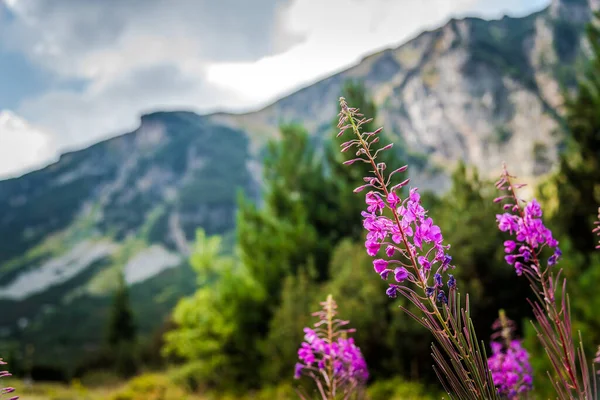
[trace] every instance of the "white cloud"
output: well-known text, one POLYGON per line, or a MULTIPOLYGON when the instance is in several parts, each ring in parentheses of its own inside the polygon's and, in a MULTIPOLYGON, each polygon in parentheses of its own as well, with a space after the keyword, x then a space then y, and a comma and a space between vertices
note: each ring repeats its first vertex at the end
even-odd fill
MULTIPOLYGON (((24 100, 16 110, 18 114, 45 129, 29 139, 34 146, 24 143, 22 137, 14 139, 3 164, 19 170, 33 164, 29 157, 53 157, 56 150, 72 149, 90 144, 102 138, 134 129, 142 112, 160 109, 180 108, 203 112, 221 108, 233 110, 257 107, 299 87, 348 66, 367 54, 385 47, 396 46, 421 30, 435 27, 454 15, 478 13, 495 16, 507 9, 523 10, 522 0, 350 0, 127 0, 0 0, 13 11, 13 19, 4 22, 0 19, 0 47, 23 53, 41 69, 53 74, 55 83, 50 91, 24 100), (66 84, 75 81, 74 87, 66 84)), ((530 0, 537 3, 549 0, 530 0)))
POLYGON ((34 167, 40 167, 45 162, 57 157, 56 149, 52 144, 48 133, 28 123, 23 119, 8 110, 0 111, 0 178, 5 178, 15 176, 34 167))
POLYGON ((100 1, 72 0, 11 0, 7 5, 15 16, 12 21, 0 22, 0 47, 22 52, 34 63, 54 75, 57 84, 52 90, 24 100, 16 110, 19 114, 52 132, 49 141, 61 150, 78 148, 112 135, 134 129, 142 112, 164 109, 181 108, 204 112, 219 108, 244 106, 252 103, 233 90, 206 83, 205 74, 207 64, 221 60, 255 60, 265 55, 284 51, 298 41, 298 37, 279 32, 277 13, 281 13, 288 0, 260 0, 249 2, 234 0, 176 0, 104 0, 100 1), (80 82, 73 88, 60 83, 73 81, 80 82), (5 37, 11 37, 11 41, 1 41, 5 37))
POLYGON ((82 92, 62 90, 49 92, 43 95, 24 102, 17 111, 26 118, 31 119, 44 126, 51 127, 51 139, 53 144, 61 150, 77 148, 91 144, 100 139, 133 130, 138 126, 140 113, 149 111, 174 109, 211 110, 216 106, 228 104, 237 105, 243 104, 244 100, 235 93, 206 84, 202 76, 203 70, 187 71, 171 64, 163 65, 158 64, 151 67, 139 68, 111 79, 98 79, 82 92))
POLYGON ((275 35, 277 15, 288 0, 256 0, 251 2, 235 0, 101 0, 13 0, 6 4, 15 15, 15 19, 0 26, 0 37, 11 37, 2 45, 24 52, 42 66, 63 77, 93 79, 106 68, 115 69, 116 65, 107 66, 115 61, 124 73, 141 66, 149 66, 148 62, 171 62, 175 64, 199 59, 203 62, 243 60, 250 61, 284 50, 295 42, 286 35, 275 35))
MULTIPOLYGON (((363 55, 388 47, 396 46, 423 30, 437 27, 453 16, 469 14, 480 14, 498 18, 503 12, 520 9, 516 4, 486 0, 329 0, 295 0, 280 17, 284 21, 280 24, 292 33, 306 38, 302 43, 281 54, 265 57, 255 62, 227 62, 213 63, 207 67, 207 77, 210 82, 230 89, 259 103, 274 100, 277 96, 332 73, 360 60, 363 55)), ((540 3, 548 0, 531 0, 540 3)))

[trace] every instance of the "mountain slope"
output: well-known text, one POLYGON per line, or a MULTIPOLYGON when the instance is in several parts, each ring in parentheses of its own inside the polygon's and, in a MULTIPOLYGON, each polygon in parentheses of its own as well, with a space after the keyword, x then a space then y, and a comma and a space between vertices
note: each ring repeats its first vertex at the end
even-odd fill
MULTIPOLYGON (((197 227, 202 227, 210 234, 225 234, 234 228, 236 195, 240 189, 254 197, 258 189, 248 169, 252 165, 245 132, 214 124, 194 113, 156 113, 142 117, 140 128, 133 132, 95 145, 84 150, 63 155, 57 163, 19 178, 0 182, 0 234, 3 239, 0 243, 0 336, 25 338, 37 344, 56 341, 74 345, 97 345, 101 337, 108 296, 116 283, 117 275, 122 269, 129 284, 157 285, 159 290, 153 293, 141 290, 148 298, 137 298, 135 286, 132 294, 138 313, 154 305, 163 312, 141 318, 141 324, 147 330, 160 324, 164 315, 181 294, 189 293, 193 288, 193 275, 186 265, 188 243, 192 241, 197 227), (74 318, 78 309, 86 316, 81 321, 74 318), (166 305, 157 303, 164 294, 166 305), (65 325, 57 322, 71 321, 65 325)), ((47 355, 54 345, 37 351, 47 355)))
POLYGON ((459 158, 478 167, 484 175, 496 175, 504 159, 514 172, 527 179, 548 172, 556 158, 560 137, 553 133, 559 125, 560 84, 572 85, 574 74, 572 66, 579 54, 584 24, 590 19, 592 7, 598 7, 597 0, 556 0, 547 9, 523 18, 505 17, 499 20, 489 21, 476 18, 454 19, 441 28, 421 34, 403 45, 367 57, 359 64, 301 90, 257 112, 241 115, 216 114, 212 118, 266 136, 274 135, 279 121, 297 120, 319 134, 336 112, 337 99, 344 81, 352 77, 364 80, 380 107, 380 124, 403 139, 412 150, 426 154, 430 160, 451 167, 459 158))
MULTIPOLYGON (((0 329, 0 343, 35 344, 35 361, 69 365, 100 345, 111 291, 115 288, 117 274, 123 271, 131 289, 134 311, 145 334, 156 328, 180 296, 191 293, 195 285, 193 275, 186 261, 196 228, 202 227, 209 233, 231 235, 234 225, 236 192, 240 189, 256 199, 259 193, 259 157, 266 140, 277 136, 279 122, 302 121, 320 144, 329 133, 341 87, 347 78, 363 79, 380 107, 380 122, 413 152, 424 153, 429 164, 447 172, 459 158, 479 167, 483 175, 494 176, 504 159, 522 177, 536 177, 549 171, 556 159, 562 138, 556 131, 560 124, 560 83, 572 84, 574 74, 572 66, 580 54, 583 23, 588 20, 598 0, 555 0, 548 9, 524 18, 508 18, 492 21, 471 18, 452 20, 439 29, 423 33, 403 45, 368 56, 361 63, 284 98, 263 109, 243 115, 221 114, 201 116, 188 112, 159 112, 143 116, 138 130, 79 151, 65 154, 54 164, 25 176, 0 182, 0 329)), ((410 168, 420 187, 442 190, 447 181, 435 168, 410 168)))

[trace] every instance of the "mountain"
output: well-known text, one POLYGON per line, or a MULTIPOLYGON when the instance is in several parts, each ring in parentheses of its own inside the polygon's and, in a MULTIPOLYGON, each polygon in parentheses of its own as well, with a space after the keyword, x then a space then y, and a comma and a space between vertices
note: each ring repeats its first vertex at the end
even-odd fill
POLYGON ((359 64, 290 95, 259 111, 242 115, 214 115, 220 121, 253 132, 262 132, 265 136, 274 135, 279 121, 297 120, 319 135, 329 126, 331 116, 335 115, 340 89, 346 79, 363 79, 380 107, 380 124, 400 138, 414 151, 424 153, 432 163, 448 166, 460 159, 478 167, 485 175, 496 175, 504 159, 519 176, 529 178, 548 172, 556 158, 561 137, 554 134, 560 123, 559 112, 561 100, 560 84, 573 84, 574 72, 572 67, 580 52, 583 30, 599 0, 555 0, 548 8, 524 18, 505 18, 491 21, 475 18, 453 19, 438 29, 423 33, 399 47, 385 50, 364 58, 359 64))
POLYGON ((0 336, 5 344, 8 338, 34 343, 42 360, 68 361, 83 347, 94 348, 102 339, 109 295, 114 288, 120 271, 124 271, 126 281, 132 286, 132 301, 142 329, 146 332, 156 327, 181 295, 189 293, 194 289, 194 275, 185 262, 196 228, 201 226, 210 234, 226 234, 234 228, 236 196, 240 190, 256 197, 258 185, 253 178, 248 136, 245 132, 213 123, 206 118, 189 112, 157 112, 142 117, 140 127, 133 132, 102 142, 83 150, 62 155, 56 163, 21 177, 0 182, 0 264, 0 336))
POLYGON ((337 112, 337 101, 345 79, 363 79, 380 108, 380 123, 412 152, 411 161, 421 164, 411 170, 420 186, 444 190, 448 171, 459 158, 479 168, 483 175, 495 175, 504 159, 515 173, 523 177, 537 177, 550 171, 561 148, 561 85, 573 85, 575 64, 582 51, 583 26, 600 0, 555 0, 547 9, 523 18, 504 18, 492 21, 475 18, 454 19, 438 29, 422 33, 403 45, 368 56, 355 66, 296 92, 263 109, 248 114, 217 114, 202 116, 189 112, 158 112, 142 116, 138 130, 62 156, 56 163, 21 177, 0 181, 0 314, 0 343, 34 344, 36 362, 67 366, 97 349, 103 338, 110 296, 121 270, 130 286, 133 307, 141 329, 146 334, 159 327, 177 299, 195 290, 194 275, 186 261, 197 227, 233 240, 237 194, 240 190, 258 201, 260 190, 260 159, 266 140, 277 137, 279 122, 301 121, 314 135, 316 144, 323 141, 337 112))

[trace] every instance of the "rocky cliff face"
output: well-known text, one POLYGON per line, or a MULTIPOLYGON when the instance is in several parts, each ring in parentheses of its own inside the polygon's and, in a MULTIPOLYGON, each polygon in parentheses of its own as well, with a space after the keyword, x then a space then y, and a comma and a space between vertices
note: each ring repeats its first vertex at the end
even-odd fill
MULTIPOLYGON (((600 0, 555 0, 549 8, 525 18, 504 18, 493 21, 470 18, 449 21, 444 27, 422 34, 400 46, 368 56, 357 65, 292 94, 259 111, 242 115, 220 114, 201 116, 186 112, 163 112, 143 116, 138 130, 98 144, 87 149, 63 155, 57 163, 25 176, 0 182, 0 342, 35 343, 38 357, 50 361, 75 359, 83 348, 93 348, 101 342, 109 295, 121 270, 131 286, 133 305, 143 332, 155 328, 179 297, 194 290, 194 277, 186 262, 195 229, 202 226, 208 233, 228 234, 234 227, 236 190, 241 189, 257 197, 260 177, 258 158, 267 139, 277 137, 278 123, 300 121, 319 139, 329 133, 343 82, 350 78, 363 79, 380 108, 380 123, 411 150, 424 154, 429 165, 448 172, 459 158, 478 167, 482 175, 495 176, 504 160, 513 172, 525 178, 540 176, 552 169, 560 149, 561 84, 573 85, 573 65, 580 54, 583 26, 600 0)), ((421 187, 442 190, 447 180, 433 168, 410 169, 421 187)))
POLYGON ((475 18, 455 19, 438 29, 424 33, 402 45, 367 57, 357 65, 297 92, 257 112, 243 115, 216 115, 212 118, 265 136, 274 135, 279 122, 293 120, 303 122, 315 132, 321 132, 335 114, 341 86, 346 79, 356 78, 364 80, 380 107, 380 124, 406 142, 410 149, 426 154, 429 161, 451 169, 459 158, 478 167, 483 175, 494 176, 500 170, 503 160, 509 164, 513 172, 524 178, 534 178, 550 171, 556 160, 562 136, 558 132, 562 99, 560 85, 572 86, 574 75, 573 65, 580 53, 584 24, 589 21, 598 0, 555 0, 548 9, 523 18, 505 17, 499 20, 487 21, 475 18))

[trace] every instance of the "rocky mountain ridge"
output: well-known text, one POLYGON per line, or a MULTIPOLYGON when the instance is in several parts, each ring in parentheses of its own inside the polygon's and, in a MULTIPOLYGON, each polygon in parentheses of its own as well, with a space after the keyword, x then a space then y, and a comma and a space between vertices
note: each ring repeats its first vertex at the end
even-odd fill
POLYGON ((424 32, 402 45, 366 57, 357 65, 298 91, 256 112, 241 115, 219 114, 212 116, 218 121, 269 137, 275 136, 278 122, 295 120, 304 124, 317 134, 322 134, 335 113, 340 89, 346 79, 362 79, 380 107, 380 123, 415 151, 423 153, 433 162, 452 167, 459 158, 478 167, 482 174, 493 177, 499 170, 503 160, 513 166, 514 172, 525 178, 532 178, 548 172, 556 160, 562 135, 556 132, 560 126, 561 85, 568 86, 573 83, 574 73, 573 65, 581 53, 584 24, 591 19, 592 11, 600 6, 597 0, 554 0, 548 8, 523 18, 506 17, 490 21, 475 18, 453 19, 436 30, 424 32))

